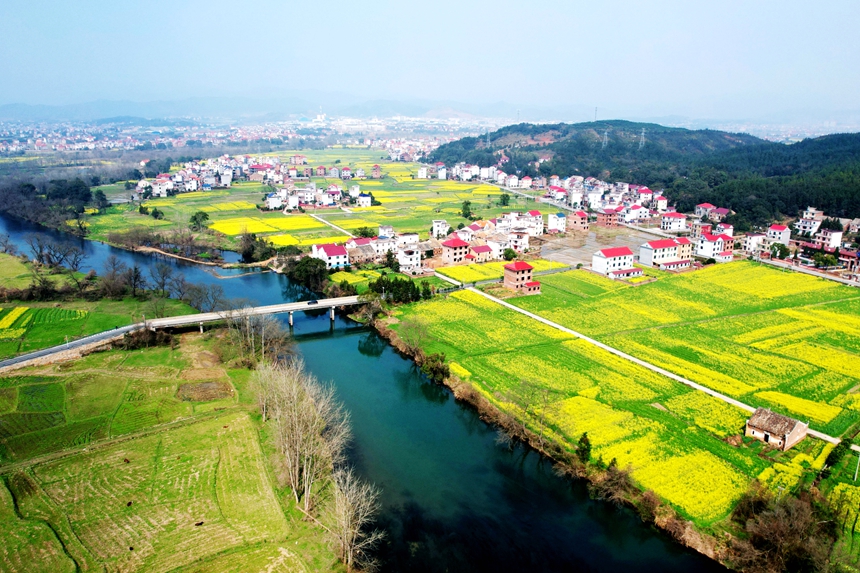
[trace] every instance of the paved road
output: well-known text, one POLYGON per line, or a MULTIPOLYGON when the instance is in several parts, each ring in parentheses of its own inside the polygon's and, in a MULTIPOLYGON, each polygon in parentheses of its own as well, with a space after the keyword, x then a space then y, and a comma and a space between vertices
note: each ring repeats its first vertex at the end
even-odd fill
POLYGON ((860 287, 860 283, 856 281, 841 278, 801 266, 797 266, 776 260, 776 261, 768 259, 761 259, 760 263, 768 264, 777 268, 788 269, 824 279, 830 280, 854 287, 860 287))
POLYGON ((313 218, 338 231, 344 233, 344 234, 354 238, 355 235, 344 229, 314 214, 307 213, 313 218))
POLYGON ((134 324, 98 333, 63 344, 29 353, 5 360, 0 361, 0 368, 31 360, 37 358, 73 349, 112 338, 130 332, 144 328, 143 322, 134 324))
POLYGON ((307 301, 247 308, 229 311, 222 311, 149 320, 145 323, 138 323, 110 330, 95 334, 63 344, 0 361, 0 368, 17 364, 38 358, 62 352, 105 340, 144 328, 165 328, 201 324, 199 323, 220 321, 229 318, 241 318, 247 316, 274 314, 360 304, 357 296, 321 299, 311 306, 307 301))
MULTIPOLYGON (((551 327, 570 334, 612 354, 641 366, 735 406, 750 413, 754 412, 756 408, 727 396, 654 365, 632 356, 580 333, 560 325, 542 317, 513 305, 474 288, 467 289, 499 304, 551 327)), ((807 433, 812 436, 837 445, 842 440, 811 429, 807 433)), ((860 452, 860 446, 852 445, 850 449, 860 452)))

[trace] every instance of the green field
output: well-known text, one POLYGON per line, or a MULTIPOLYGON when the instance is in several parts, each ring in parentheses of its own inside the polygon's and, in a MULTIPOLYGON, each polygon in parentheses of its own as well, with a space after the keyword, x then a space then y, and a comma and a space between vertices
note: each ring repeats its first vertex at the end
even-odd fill
POLYGON ((624 286, 581 270, 542 277, 542 296, 513 299, 513 304, 600 340, 612 346, 756 407, 764 406, 811 423, 811 427, 836 436, 855 434, 860 420, 860 395, 856 394, 860 369, 860 293, 857 289, 798 273, 785 272, 745 261, 713 266, 696 272, 665 276, 653 283, 635 287, 624 286))
MULTIPOLYGON (((32 283, 33 275, 30 264, 23 261, 18 257, 2 253, 0 253, 0 286, 13 289, 24 289, 32 283)), ((65 274, 52 275, 50 278, 57 286, 75 285, 65 274)))
POLYGON ((98 353, 76 361, 18 371, 0 379, 0 535, 3 541, 0 553, 0 571, 294 571, 341 570, 316 529, 288 502, 290 493, 278 486, 269 462, 271 443, 261 441, 259 424, 248 385, 248 371, 224 368, 212 350, 215 336, 190 334, 174 349, 166 347, 98 353), (220 393, 195 399, 194 388, 218 386, 220 393))
MULTIPOLYGON (((330 168, 340 159, 339 167, 364 168, 369 179, 348 182, 324 177, 312 177, 319 188, 335 182, 348 189, 349 185, 358 184, 363 192, 370 192, 383 205, 367 208, 351 208, 349 213, 336 208, 315 210, 314 213, 349 231, 362 226, 393 225, 398 232, 418 232, 424 237, 428 237, 432 219, 444 218, 455 229, 459 223, 469 224, 469 220, 460 217, 463 201, 470 200, 474 214, 486 220, 507 211, 535 208, 535 202, 512 194, 510 206, 503 208, 497 205, 501 190, 495 186, 482 183, 412 179, 420 164, 396 162, 381 158, 380 152, 366 149, 336 148, 319 151, 277 152, 283 162, 295 153, 306 155, 312 168, 322 165, 330 168), (372 164, 380 164, 383 178, 376 181, 370 178, 372 164)), ((279 212, 262 212, 256 208, 270 188, 257 182, 234 182, 231 188, 181 194, 171 198, 155 198, 144 203, 147 207, 157 208, 165 214, 161 221, 139 213, 136 205, 121 205, 110 207, 104 214, 89 214, 85 219, 93 239, 106 240, 109 233, 137 226, 146 226, 162 231, 168 231, 187 224, 192 214, 201 210, 209 213, 209 227, 218 233, 218 243, 225 248, 236 248, 236 235, 246 230, 270 238, 274 244, 308 246, 314 242, 346 240, 344 235, 301 214, 284 215, 279 212)), ((125 193, 123 186, 104 186, 106 191, 116 194, 125 193)))
MULTIPOLYGON (((33 302, 0 305, 0 359, 56 345, 92 334, 140 321, 143 314, 149 312, 148 303, 131 297, 121 300, 78 301, 58 303, 52 302, 47 303, 33 302)), ((195 313, 194 309, 179 301, 168 299, 165 303, 165 317, 195 313)))
POLYGON ((525 419, 533 432, 538 433, 541 411, 548 423, 543 432, 570 449, 584 431, 591 437, 594 458, 616 459, 620 467, 632 466, 633 476, 643 488, 652 489, 685 517, 706 528, 725 519, 733 505, 754 478, 768 477, 771 484, 795 487, 801 479, 811 478, 823 464, 824 443, 810 438, 790 452, 774 454, 759 442, 745 439, 737 446, 730 445, 726 438, 741 435, 746 413, 515 312, 468 291, 459 291, 449 296, 402 307, 396 315, 401 319, 417 318, 428 324, 429 336, 421 346, 426 353, 444 352, 454 374, 471 384, 491 402, 517 417, 523 417, 518 401, 530 387, 546 391, 547 401, 534 406, 525 419))

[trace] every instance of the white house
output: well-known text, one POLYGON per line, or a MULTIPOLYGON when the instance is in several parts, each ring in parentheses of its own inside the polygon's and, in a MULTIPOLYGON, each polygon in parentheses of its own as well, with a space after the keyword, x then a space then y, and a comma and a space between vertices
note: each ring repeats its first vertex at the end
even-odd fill
POLYGON ((683 214, 675 212, 661 214, 661 230, 669 232, 682 232, 687 230, 686 220, 686 216, 683 214))
POLYGON ((722 234, 733 238, 733 225, 726 223, 718 223, 715 228, 716 234, 722 234))
POLYGON ((789 244, 791 231, 786 225, 772 224, 767 231, 767 239, 774 243, 780 243, 786 246, 790 245, 789 244))
POLYGON ((316 245, 312 246, 311 256, 318 259, 325 261, 327 269, 337 268, 341 268, 349 265, 348 254, 345 247, 341 245, 331 244, 324 244, 316 245))
POLYGON ((743 237, 742 247, 743 251, 753 254, 763 249, 769 236, 762 233, 748 233, 743 237))
POLYGON ((265 202, 267 209, 280 209, 283 205, 283 201, 278 193, 271 193, 266 196, 266 200, 265 202))
POLYGON ((627 246, 604 249, 599 251, 592 256, 592 269, 596 272, 603 275, 615 278, 631 278, 635 276, 642 276, 643 270, 633 266, 634 254, 627 246))
POLYGON ((696 255, 705 258, 712 258, 719 262, 728 262, 732 260, 733 256, 733 239, 726 235, 715 235, 708 233, 702 233, 698 240, 696 255))
POLYGON ((410 273, 420 272, 421 268, 421 261, 420 252, 416 249, 399 249, 396 254, 396 257, 400 267, 401 272, 410 273))
POLYGON ((508 239, 510 244, 510 248, 519 253, 524 252, 529 249, 529 233, 524 231, 519 231, 515 230, 508 235, 508 239))
POLYGON ((427 167, 420 167, 418 170, 416 178, 419 179, 427 179, 428 177, 428 172, 427 167))
POLYGON ((442 167, 442 168, 437 169, 437 177, 439 180, 443 180, 447 179, 447 172, 446 168, 442 167))
POLYGON ((566 215, 563 213, 556 213, 554 214, 549 214, 547 221, 547 231, 550 233, 564 233, 566 230, 566 215))
POLYGON ((709 203, 703 203, 695 206, 695 213, 696 217, 704 218, 707 217, 710 212, 717 207, 709 203))
POLYGON ((419 237, 418 233, 403 233, 397 235, 395 239, 398 248, 403 249, 415 249, 419 242, 419 237))
POLYGON ((438 238, 446 236, 450 227, 446 220, 432 220, 431 236, 434 238, 438 238))
POLYGON ((356 199, 358 207, 371 207, 372 200, 369 194, 360 193, 356 199))
POLYGON ((392 238, 395 236, 395 232, 393 226, 389 225, 378 225, 378 237, 387 237, 392 238))
POLYGON ((660 212, 665 212, 668 207, 668 202, 667 198, 661 195, 658 195, 653 198, 651 207, 655 209, 660 212))

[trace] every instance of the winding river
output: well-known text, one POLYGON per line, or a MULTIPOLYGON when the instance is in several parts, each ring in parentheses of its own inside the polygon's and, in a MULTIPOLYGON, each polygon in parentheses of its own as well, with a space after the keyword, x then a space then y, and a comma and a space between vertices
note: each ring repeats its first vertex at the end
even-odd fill
MULTIPOLYGON (((671 541, 666 535, 642 523, 632 512, 589 499, 585 484, 556 476, 550 463, 525 446, 510 448, 495 444, 495 433, 472 409, 457 402, 446 388, 430 383, 410 361, 398 355, 378 334, 345 318, 296 313, 293 333, 308 367, 320 380, 331 381, 351 414, 354 436, 351 455, 360 474, 383 489, 381 523, 388 533, 387 541, 380 551, 384 571, 529 571, 655 571, 725 571, 721 566, 671 541)), ((192 283, 219 283, 228 298, 244 298, 260 305, 309 299, 313 293, 272 272, 218 269, 165 258, 192 283)), ((128 264, 149 267, 155 258, 64 235, 0 215, 0 232, 9 233, 23 252, 27 252, 24 236, 36 232, 79 243, 88 255, 86 267, 101 271, 105 260, 113 254, 128 264)))

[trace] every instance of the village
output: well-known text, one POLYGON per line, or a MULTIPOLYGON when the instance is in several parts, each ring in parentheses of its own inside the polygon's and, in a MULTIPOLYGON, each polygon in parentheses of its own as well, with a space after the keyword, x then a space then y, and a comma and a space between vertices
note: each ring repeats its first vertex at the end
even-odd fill
MULTIPOLYGON (((330 270, 383 263, 391 252, 401 272, 415 276, 432 274, 436 268, 514 259, 540 254, 541 245, 556 238, 586 234, 590 231, 637 230, 659 237, 636 246, 614 246, 592 252, 590 270, 614 279, 639 282, 648 267, 670 272, 683 272, 740 258, 788 260, 794 265, 820 268, 846 280, 857 280, 860 274, 856 243, 843 237, 860 232, 860 219, 833 219, 811 206, 794 222, 775 223, 761 232, 736 233, 726 219, 733 214, 730 209, 706 203, 696 205, 693 213, 679 213, 662 191, 656 192, 644 186, 622 182, 610 183, 591 177, 521 177, 503 172, 504 155, 497 166, 481 167, 461 163, 448 167, 443 164, 419 165, 412 172, 412 179, 491 183, 507 193, 523 195, 553 210, 546 215, 537 209, 507 212, 487 220, 476 219, 455 229, 444 218, 433 218, 425 232, 400 232, 391 225, 380 224, 373 232, 359 236, 343 231, 352 238, 339 244, 321 242, 310 246, 310 256, 322 259, 330 270)), ((362 191, 361 181, 383 179, 384 173, 380 164, 365 167, 310 165, 307 156, 296 154, 283 159, 276 156, 223 156, 205 161, 186 163, 180 170, 137 182, 136 191, 140 199, 172 196, 178 193, 230 188, 234 181, 249 181, 267 185, 270 190, 258 208, 285 214, 339 212, 346 213, 379 205, 371 190, 362 191)), ((390 153, 393 159, 409 161, 422 150, 407 146, 390 153)))

